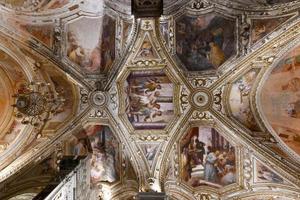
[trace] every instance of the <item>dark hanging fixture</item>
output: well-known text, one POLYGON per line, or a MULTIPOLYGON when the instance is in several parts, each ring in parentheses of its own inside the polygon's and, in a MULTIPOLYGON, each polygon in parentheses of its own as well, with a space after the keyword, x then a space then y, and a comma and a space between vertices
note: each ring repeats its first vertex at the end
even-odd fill
POLYGON ((32 82, 28 84, 23 84, 16 94, 12 95, 16 99, 14 105, 11 105, 16 108, 15 116, 20 119, 22 124, 27 124, 31 125, 35 127, 41 127, 54 115, 60 112, 62 112, 65 99, 63 98, 61 93, 58 93, 52 89, 49 83, 36 82, 32 82))
POLYGON ((163 13, 163 0, 132 0, 132 13, 136 18, 155 17, 160 17, 163 13))

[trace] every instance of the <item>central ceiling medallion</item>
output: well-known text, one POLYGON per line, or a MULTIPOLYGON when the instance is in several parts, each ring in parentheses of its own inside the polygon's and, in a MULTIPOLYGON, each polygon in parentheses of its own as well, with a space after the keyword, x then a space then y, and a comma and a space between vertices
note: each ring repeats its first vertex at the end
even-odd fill
POLYGON ((202 89, 195 91, 191 96, 191 101, 193 105, 193 106, 199 109, 206 110, 211 104, 213 99, 209 91, 208 91, 204 89, 202 89))
POLYGON ((92 104, 97 107, 97 106, 101 106, 100 107, 104 105, 106 102, 106 97, 105 93, 104 93, 100 91, 96 91, 92 93, 90 97, 90 100, 91 104, 92 104))

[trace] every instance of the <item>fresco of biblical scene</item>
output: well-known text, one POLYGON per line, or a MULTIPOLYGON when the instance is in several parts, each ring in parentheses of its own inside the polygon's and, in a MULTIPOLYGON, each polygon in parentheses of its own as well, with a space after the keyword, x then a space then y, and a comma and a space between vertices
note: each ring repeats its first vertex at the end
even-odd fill
MULTIPOLYGON (((38 40, 45 45, 50 48, 52 47, 53 39, 53 31, 54 27, 53 24, 43 25, 30 24, 25 22, 18 21, 17 22, 15 18, 8 18, 6 22, 6 23, 14 29, 18 30, 19 31, 23 31, 26 33, 27 33, 38 40)), ((29 39, 29 37, 30 36, 26 35, 27 39, 29 39)))
POLYGON ((193 187, 204 185, 219 188, 236 182, 236 167, 235 148, 220 134, 213 128, 207 127, 194 127, 188 131, 184 137, 180 142, 181 164, 181 176, 184 181, 193 187))
POLYGON ((125 48, 131 32, 132 30, 132 23, 131 23, 124 21, 123 22, 123 42, 122 40, 123 49, 125 48))
POLYGON ((142 43, 136 56, 136 59, 155 59, 159 58, 159 57, 152 44, 152 43, 149 38, 147 34, 145 37, 145 38, 142 43))
POLYGON ((47 46, 50 47, 52 47, 52 43, 53 29, 53 25, 35 25, 21 24, 20 27, 23 31, 24 30, 39 40, 47 46))
POLYGON ((74 133, 70 136, 69 137, 67 141, 65 141, 65 145, 64 154, 66 156, 74 156, 74 159, 80 159, 88 155, 89 152, 92 152, 91 146, 89 141, 85 130, 83 129, 79 131, 74 133))
POLYGON ((133 72, 129 75, 125 84, 126 89, 125 93, 128 94, 126 101, 126 111, 128 119, 135 129, 143 130, 148 129, 164 129, 169 121, 173 118, 174 113, 173 96, 173 85, 169 79, 163 71, 137 71, 133 72))
POLYGON ((112 183, 118 180, 120 175, 120 170, 119 166, 120 162, 119 153, 119 145, 117 141, 109 127, 105 126, 97 125, 92 125, 85 129, 91 144, 93 154, 91 162, 92 167, 91 170, 91 181, 94 185, 101 181, 104 181, 112 183))
POLYGON ((99 72, 105 73, 109 71, 115 59, 115 45, 116 23, 114 19, 106 15, 104 17, 98 18, 88 18, 84 17, 68 25, 67 30, 67 55, 70 60, 74 63, 78 65, 85 71, 88 73, 92 73, 99 72), (88 37, 86 34, 87 30, 89 32, 88 37))
POLYGON ((142 144, 140 145, 143 152, 149 164, 150 168, 152 167, 154 159, 158 149, 159 145, 155 144, 142 144))
POLYGON ((206 14, 208 15, 195 17, 189 16, 184 16, 179 18, 176 22, 176 51, 178 57, 188 70, 192 71, 215 70, 223 64, 227 59, 235 54, 236 50, 235 27, 235 20, 230 20, 215 14, 206 14))
POLYGON ((72 113, 74 109, 74 113, 76 109, 77 108, 74 108, 75 91, 75 87, 68 79, 64 74, 62 74, 53 67, 52 68, 48 67, 50 68, 45 68, 44 70, 47 74, 48 79, 47 82, 54 86, 53 87, 53 88, 57 94, 64 99, 64 103, 63 104, 57 111, 57 112, 45 126, 45 130, 54 130, 58 128, 65 121, 71 117, 73 117, 72 113))
POLYGON ((251 33, 251 40, 252 44, 253 44, 268 34, 275 30, 278 26, 282 24, 290 18, 288 17, 284 17, 280 18, 264 19, 256 19, 252 20, 252 28, 253 26, 251 33))
POLYGON ((162 36, 165 41, 167 46, 169 45, 169 23, 167 22, 161 22, 160 25, 160 32, 162 36))
POLYGON ((14 62, 16 61, 6 53, 0 49, 0 90, 1 88, 0 97, 0 153, 8 149, 11 144, 13 144, 20 135, 26 126, 26 125, 21 124, 21 120, 15 117, 9 118, 14 115, 12 105, 14 100, 12 97, 14 93, 21 93, 24 87, 24 83, 27 82, 25 74, 18 63, 14 62))
POLYGON ((239 121, 242 124, 249 129, 253 131, 258 131, 260 130, 258 125, 257 124, 253 114, 250 107, 250 92, 259 72, 259 70, 258 70, 252 69, 254 70, 251 70, 247 73, 241 78, 234 82, 231 89, 229 99, 229 103, 230 107, 233 117, 239 121))
POLYGON ((70 2, 70 0, 41 0, 33 2, 32 1, 22 0, 0 0, 0 3, 14 9, 25 11, 43 11, 47 10, 56 9, 60 8, 64 6, 70 2))
POLYGON ((278 175, 274 172, 269 169, 269 168, 257 161, 256 162, 256 171, 255 176, 256 182, 267 182, 278 183, 282 183, 283 181, 283 179, 278 175))
POLYGON ((260 94, 261 98, 261 107, 264 114, 268 122, 284 143, 300 155, 300 45, 291 51, 283 58, 280 61, 277 65, 272 71, 267 79, 264 84, 260 94))
POLYGON ((92 152, 91 165, 91 181, 92 185, 96 185, 100 182, 107 182, 111 183, 119 180, 120 174, 120 170, 119 166, 120 162, 119 153, 119 144, 108 126, 96 125, 89 125, 82 130, 72 135, 69 140, 65 151, 67 155, 71 155, 75 156, 75 159, 86 155, 91 151, 92 152))

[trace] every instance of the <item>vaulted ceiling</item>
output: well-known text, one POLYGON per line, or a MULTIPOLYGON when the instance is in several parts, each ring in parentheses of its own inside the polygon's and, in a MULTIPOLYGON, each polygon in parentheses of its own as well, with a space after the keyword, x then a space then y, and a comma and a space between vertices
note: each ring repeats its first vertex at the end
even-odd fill
MULTIPOLYGON (((1 1, 0 40, 0 146, 0 190, 7 191, 6 198, 17 192, 8 189, 21 180, 19 175, 52 156, 56 157, 59 149, 66 155, 72 155, 79 140, 90 144, 92 159, 91 184, 109 187, 114 199, 129 199, 139 191, 164 191, 173 199, 300 199, 300 142, 299 109, 300 74, 299 70, 300 34, 299 1, 242 1, 196 0, 164 1, 164 12, 161 18, 136 18, 131 15, 131 4, 129 0, 43 1, 7 1, 1 1), (17 97, 13 94, 21 94, 27 84, 45 83, 49 92, 56 98, 62 98, 64 101, 58 112, 51 112, 49 117, 37 126, 22 123, 23 118, 18 115, 18 109, 10 106, 17 103, 17 97), (97 175, 98 167, 104 165, 97 162, 96 156, 104 152, 107 156, 107 174, 97 175)), ((36 186, 33 190, 19 191, 20 194, 38 192, 36 186)))

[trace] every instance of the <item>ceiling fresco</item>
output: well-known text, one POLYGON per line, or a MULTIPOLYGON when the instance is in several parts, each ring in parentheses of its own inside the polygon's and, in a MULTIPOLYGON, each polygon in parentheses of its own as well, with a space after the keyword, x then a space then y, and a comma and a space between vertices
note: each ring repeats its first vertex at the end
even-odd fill
POLYGON ((70 61, 78 65, 83 69, 89 73, 93 73, 98 71, 105 72, 109 71, 115 58, 115 46, 116 24, 115 20, 109 16, 105 15, 105 16, 98 18, 93 19, 89 18, 83 18, 67 25, 67 38, 66 53, 70 61), (87 37, 84 30, 89 30, 91 34, 87 37))
MULTIPOLYGON (((126 85, 128 85, 125 92, 129 95, 126 98, 126 111, 128 119, 135 129, 164 129, 169 121, 173 118, 174 113, 173 96, 173 84, 165 74, 163 71, 146 71, 140 72, 133 72, 128 76, 126 85)), ((142 54, 146 53, 146 49, 142 54)))
POLYGON ((71 0, 40 0, 36 1, 26 0, 1 0, 0 3, 5 5, 6 7, 11 8, 16 10, 29 11, 43 11, 47 10, 56 9, 60 8, 66 5, 71 2, 73 1, 71 0))
POLYGON ((219 68, 226 60, 235 54, 236 50, 235 29, 235 20, 225 18, 221 16, 212 13, 204 16, 199 16, 193 17, 187 16, 183 16, 176 20, 176 52, 178 57, 188 70, 193 71, 215 70, 219 68))
POLYGON ((298 70, 300 35, 299 1, 240 1, 198 0, 164 1, 164 15, 159 18, 136 18, 130 14, 130 1, 107 1, 40 1, 39 8, 28 8, 20 1, 4 2, 16 10, 0 7, 4 17, 0 21, 0 39, 1 43, 0 62, 0 125, 0 191, 6 184, 13 185, 10 179, 19 176, 18 172, 26 167, 40 163, 51 155, 55 157, 59 155, 91 158, 88 181, 91 200, 99 196, 104 199, 130 199, 138 193, 151 191, 164 192, 173 200, 222 200, 228 199, 243 200, 300 199, 300 160, 298 116, 300 77, 298 70), (24 126, 16 116, 18 109, 11 106, 19 101, 12 94, 26 92, 23 85, 44 82, 43 93, 61 100, 61 104, 38 128, 29 123, 24 126), (8 113, 10 117, 4 117, 4 113, 8 113))
POLYGON ((18 91, 18 90, 22 90, 22 86, 27 80, 26 74, 20 66, 12 57, 2 50, 1 51, 1 88, 3 92, 1 92, 1 152, 3 152, 9 148, 15 141, 16 143, 16 138, 20 137, 20 136, 25 128, 25 125, 21 124, 21 122, 14 116, 13 109, 11 106, 14 102, 13 97, 14 93, 18 91))
POLYGON ((288 54, 279 61, 277 65, 273 68, 266 80, 262 88, 261 103, 262 108, 265 115, 268 121, 278 136, 292 149, 297 153, 300 154, 300 144, 298 130, 298 101, 299 103, 298 87, 299 73, 297 68, 299 64, 298 64, 300 49, 299 47, 295 47, 295 48, 288 52, 288 54))
POLYGON ((205 185, 218 188, 235 183, 236 181, 236 168, 235 147, 231 145, 228 141, 213 128, 207 127, 194 127, 182 138, 180 146, 181 152, 181 162, 182 168, 181 175, 183 180, 193 187, 197 187, 203 185, 205 185))

